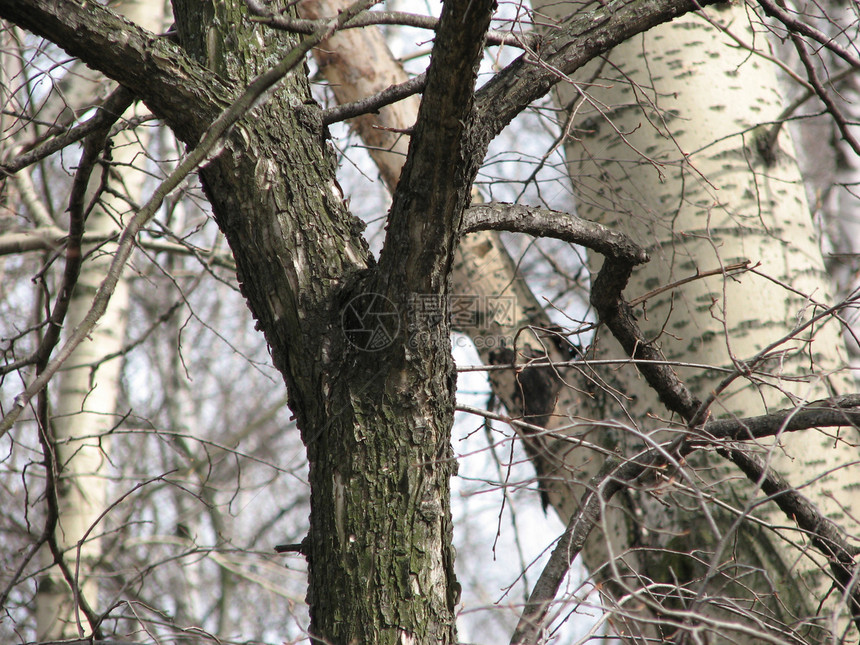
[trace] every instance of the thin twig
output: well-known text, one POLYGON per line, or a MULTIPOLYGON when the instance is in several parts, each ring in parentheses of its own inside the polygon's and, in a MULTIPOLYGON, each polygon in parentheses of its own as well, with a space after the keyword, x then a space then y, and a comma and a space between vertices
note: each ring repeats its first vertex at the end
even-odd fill
POLYGON ((323 124, 328 125, 369 113, 374 113, 386 106, 416 94, 423 92, 426 84, 426 71, 417 76, 401 84, 393 85, 378 93, 360 100, 331 107, 323 110, 321 117, 323 124))
MULTIPOLYGON (((253 16, 252 20, 265 24, 276 29, 302 34, 311 34, 324 27, 329 22, 325 19, 294 18, 281 13, 270 10, 257 0, 245 0, 253 16)), ((344 28, 349 29, 378 25, 393 25, 411 27, 436 31, 438 27, 438 19, 432 16, 396 11, 375 11, 364 13, 348 23, 344 28)), ((539 38, 534 34, 517 34, 503 31, 489 30, 485 41, 489 45, 503 45, 521 48, 530 48, 539 38)))
POLYGON ((102 104, 90 119, 20 154, 12 159, 0 164, 0 175, 5 174, 10 175, 82 139, 91 133, 101 129, 107 124, 111 127, 132 103, 134 99, 134 94, 123 86, 119 86, 114 91, 102 104))
POLYGON ((758 0, 759 5, 763 8, 766 14, 782 23, 790 33, 800 34, 813 40, 834 53, 855 68, 860 68, 860 58, 834 42, 833 38, 791 15, 788 11, 782 8, 772 0, 758 0))
POLYGON ((800 59, 806 71, 808 80, 814 89, 818 97, 822 102, 832 117, 844 141, 851 147, 855 154, 860 155, 860 142, 853 136, 848 122, 823 84, 816 70, 805 41, 795 33, 791 33, 791 38, 800 59))
POLYGON ((719 275, 727 276, 734 275, 748 271, 756 267, 750 267, 750 260, 745 260, 740 262, 716 269, 705 271, 701 271, 697 270, 695 274, 668 284, 657 288, 628 302, 631 307, 635 307, 662 293, 676 289, 690 282, 708 277, 719 275))

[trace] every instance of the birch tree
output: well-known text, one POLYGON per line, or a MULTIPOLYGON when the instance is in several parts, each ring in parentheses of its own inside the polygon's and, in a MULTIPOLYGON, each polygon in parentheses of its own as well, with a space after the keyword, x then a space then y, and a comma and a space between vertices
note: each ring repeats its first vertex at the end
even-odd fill
MULTIPOLYGON (((99 518, 106 508, 106 467, 110 452, 106 435, 118 423, 117 408, 120 387, 120 368, 129 302, 128 285, 125 279, 119 279, 101 322, 90 333, 87 341, 70 354, 66 369, 59 380, 57 402, 45 420, 46 458, 53 461, 57 519, 47 564, 62 560, 40 584, 37 602, 38 638, 50 640, 77 634, 80 629, 80 611, 74 608, 82 600, 85 603, 98 597, 98 580, 91 570, 101 556, 99 518), (75 572, 74 578, 63 579, 61 569, 75 572)), ((71 293, 64 321, 57 315, 56 323, 73 329, 80 325, 92 303, 93 295, 107 274, 114 250, 109 239, 119 233, 131 207, 141 202, 146 174, 138 170, 140 159, 146 159, 147 133, 122 131, 107 141, 100 132, 86 140, 77 180, 85 191, 72 206, 72 217, 86 220, 85 231, 102 242, 82 246, 77 250, 85 259, 64 289, 71 293), (99 169, 96 159, 105 144, 112 147, 99 169)), ((154 32, 161 32, 163 25, 163 2, 133 2, 123 6, 121 15, 154 32)), ((110 87, 103 77, 92 78, 91 74, 77 74, 77 82, 87 87, 74 93, 91 101, 110 87)), ((115 116, 129 120, 141 114, 140 110, 115 116)), ((83 112, 90 108, 90 104, 65 108, 83 112)), ((80 233, 85 228, 82 220, 73 224, 80 233)), ((124 92, 114 87, 115 96, 124 92)))
MULTIPOLYGON (((683 420, 706 414, 745 417, 853 391, 854 381, 846 371, 839 326, 831 321, 810 322, 832 303, 820 250, 787 128, 780 121, 784 105, 777 75, 779 67, 766 45, 767 28, 740 7, 728 7, 659 27, 621 45, 568 83, 559 84, 559 99, 571 112, 566 148, 579 214, 628 233, 646 246, 653 260, 627 286, 632 298, 642 296, 638 313, 644 336, 670 361, 709 364, 719 369, 677 366, 676 373, 704 404, 671 410, 683 420)), ((683 579, 691 597, 668 600, 671 607, 697 607, 709 587, 734 580, 738 566, 768 574, 745 576, 744 587, 755 589, 755 599, 743 600, 748 591, 738 589, 738 604, 764 603, 776 624, 804 625, 801 632, 834 626, 842 604, 837 602, 832 616, 818 614, 817 604, 832 591, 826 568, 804 545, 803 533, 751 530, 736 518, 763 513, 773 528, 783 524, 771 505, 759 509, 761 497, 722 462, 689 462, 695 469, 712 468, 708 495, 729 484, 734 492, 718 492, 720 499, 736 499, 734 510, 714 509, 699 496, 669 508, 648 494, 629 496, 619 518, 604 525, 618 537, 613 552, 605 552, 606 542, 596 541, 591 563, 618 562, 618 569, 608 568, 623 595, 637 592, 639 574, 656 584, 683 579), (734 562, 722 563, 729 542, 734 562), (632 564, 632 582, 622 582, 632 564)), ((816 436, 786 434, 752 449, 767 466, 787 477, 850 534, 856 534, 852 511, 855 438, 821 432, 816 436)), ((620 395, 610 406, 596 405, 595 418, 616 417, 632 424, 636 431, 612 433, 607 444, 628 454, 645 448, 656 430, 673 426, 646 383, 630 372, 614 374, 620 395)), ((595 343, 595 356, 606 357, 630 350, 604 341, 595 343)), ((562 18, 563 4, 536 8, 562 18)), ((657 592, 656 612, 665 603, 657 592)), ((679 477, 678 494, 686 487, 679 477)))

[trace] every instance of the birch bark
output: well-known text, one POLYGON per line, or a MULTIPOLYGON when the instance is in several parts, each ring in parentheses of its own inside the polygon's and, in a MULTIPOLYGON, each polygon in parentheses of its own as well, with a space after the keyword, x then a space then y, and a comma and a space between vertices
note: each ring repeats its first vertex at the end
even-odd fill
MULTIPOLYGON (((105 315, 86 341, 75 350, 60 378, 57 398, 51 419, 53 440, 59 472, 57 487, 58 518, 56 540, 70 568, 79 573, 80 598, 72 593, 55 566, 41 582, 37 598, 37 632, 39 640, 51 640, 78 635, 77 622, 83 617, 74 607, 81 597, 94 607, 98 607, 98 578, 93 572, 101 556, 99 516, 106 510, 110 432, 119 423, 118 408, 121 385, 122 349, 128 317, 129 287, 127 278, 120 278, 105 315)), ((111 159, 93 173, 87 202, 95 195, 104 173, 108 185, 115 190, 101 192, 86 221, 86 232, 107 237, 119 233, 131 207, 123 194, 133 203, 140 204, 144 195, 147 134, 136 130, 135 134, 122 131, 113 138, 111 159)), ((88 311, 96 291, 107 273, 115 243, 84 246, 82 250, 86 258, 69 304, 66 322, 68 330, 76 328, 88 311)), ((156 33, 162 31, 164 19, 164 2, 160 0, 135 0, 121 4, 120 10, 126 18, 156 33)), ((84 75, 80 81, 86 87, 79 95, 92 100, 93 75, 84 75)), ((136 104, 122 118, 129 118, 144 113, 146 109, 136 104)))
MULTIPOLYGON (((783 97, 760 24, 755 31, 743 6, 720 5, 705 18, 691 15, 653 29, 617 47, 558 88, 558 99, 574 115, 565 148, 579 215, 625 232, 648 249, 652 261, 635 272, 626 292, 630 300, 698 273, 721 268, 724 272, 651 295, 636 308, 641 327, 697 396, 706 401, 730 369, 741 374, 731 385, 716 392, 709 409, 715 416, 746 416, 853 390, 837 322, 832 316, 801 329, 831 303, 818 239, 786 127, 773 149, 762 149, 763 136, 780 114, 783 97), (727 266, 748 261, 750 270, 730 275, 727 266), (684 361, 712 365, 712 371, 683 366, 684 361)), ((817 605, 830 589, 826 564, 795 530, 765 530, 738 518, 749 513, 778 526, 791 525, 736 470, 713 456, 690 463, 689 479, 666 480, 656 496, 652 490, 633 491, 604 521, 610 540, 592 539, 585 562, 600 577, 615 579, 617 597, 636 592, 643 580, 666 584, 676 579, 691 593, 684 602, 656 597, 668 606, 708 612, 706 597, 726 588, 745 611, 766 605, 763 620, 819 635, 838 624, 839 602, 819 614, 817 605), (714 505, 712 495, 729 503, 732 510, 714 505)), ((858 531, 852 510, 856 496, 855 434, 850 430, 835 435, 814 430, 748 445, 853 535, 858 531)), ((679 430, 638 373, 618 370, 611 377, 619 396, 595 400, 585 414, 593 419, 618 419, 627 429, 598 433, 604 445, 630 456, 649 442, 679 430)), ((569 3, 536 3, 535 9, 557 20, 588 8, 569 3)), ((597 359, 624 355, 609 335, 599 333, 592 354, 597 359)), ((621 623, 619 633, 635 633, 643 626, 621 623)))

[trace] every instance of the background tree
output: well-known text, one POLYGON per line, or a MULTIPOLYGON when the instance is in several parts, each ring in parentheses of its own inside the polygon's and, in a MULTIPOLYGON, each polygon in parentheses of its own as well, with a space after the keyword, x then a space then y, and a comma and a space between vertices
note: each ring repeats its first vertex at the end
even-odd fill
MULTIPOLYGON (((705 407, 671 410, 683 419, 710 414, 743 417, 854 390, 853 379, 839 368, 845 363, 838 325, 808 323, 831 298, 819 246, 787 128, 782 126, 783 101, 777 74, 780 69, 769 50, 752 46, 770 31, 766 21, 741 7, 725 6, 706 17, 684 17, 626 42, 578 76, 579 83, 559 83, 559 99, 571 110, 566 151, 580 215, 624 231, 646 246, 653 259, 631 279, 627 293, 641 295, 639 317, 644 336, 658 348, 705 407), (683 366, 684 361, 714 365, 722 371, 683 366), (681 284, 653 292, 665 282, 681 284)), ((708 481, 707 493, 737 504, 727 513, 704 502, 700 488, 691 494, 682 484, 675 494, 690 499, 669 507, 649 494, 629 495, 618 501, 624 511, 606 524, 617 536, 612 554, 604 550, 612 541, 593 540, 592 566, 613 560, 621 570, 633 566, 632 588, 622 583, 620 596, 637 592, 643 576, 654 587, 684 579, 688 599, 673 590, 668 606, 661 591, 655 591, 657 612, 698 606, 698 598, 714 585, 742 606, 767 606, 777 623, 803 625, 830 592, 831 582, 813 550, 798 560, 802 535, 758 529, 736 519, 752 513, 778 527, 783 523, 773 505, 760 506, 758 494, 720 457, 711 462, 692 462, 708 481), (726 586, 747 565, 751 572, 734 595, 726 586), (722 562, 726 541, 732 542, 733 561, 722 562), (718 492, 723 481, 734 489, 718 492), (769 572, 758 581, 756 571, 769 572)), ((780 436, 777 443, 762 442, 756 449, 762 461, 786 476, 851 535, 858 533, 852 519, 854 438, 822 433, 780 436), (825 474, 820 470, 822 462, 835 466, 825 474)), ((594 401, 589 417, 626 419, 638 432, 602 433, 601 444, 628 454, 646 449, 654 430, 667 427, 667 419, 644 381, 622 372, 607 375, 621 395, 594 401)), ((594 344, 595 357, 623 356, 626 350, 604 341, 594 344)), ((558 5, 535 7, 562 20, 558 5)))
MULTIPOLYGON (((100 557, 101 536, 88 534, 106 508, 106 476, 109 433, 118 422, 117 407, 119 399, 121 358, 129 305, 129 289, 126 278, 120 278, 101 323, 70 356, 60 380, 55 404, 43 400, 42 427, 52 426, 54 470, 60 475, 55 482, 57 518, 47 564, 60 560, 60 569, 65 563, 59 553, 73 553, 81 599, 97 598, 97 579, 90 574, 100 557)), ((140 203, 146 175, 135 164, 137 156, 145 159, 149 136, 147 131, 132 132, 125 130, 107 141, 102 131, 86 138, 81 161, 76 171, 74 201, 70 206, 71 226, 83 263, 70 262, 65 273, 65 283, 58 291, 69 298, 52 312, 54 327, 79 325, 92 304, 92 297, 107 272, 113 252, 109 239, 119 231, 131 208, 140 203), (79 239, 84 230, 101 241, 83 246, 79 239)), ((51 567, 49 575, 40 582, 36 600, 39 638, 49 640, 75 634, 75 600, 58 567, 51 567)), ((71 83, 86 86, 74 88, 74 96, 83 98, 82 105, 60 104, 61 111, 83 113, 94 107, 92 100, 107 93, 104 78, 79 67, 71 75, 71 83)), ((124 16, 153 32, 162 31, 163 3, 132 2, 120 8, 124 16)), ((63 116, 48 113, 54 108, 49 101, 40 111, 46 122, 55 123, 63 116)), ((55 229, 56 222, 47 214, 38 220, 55 229)), ((121 91, 126 102, 131 102, 131 96, 121 91)), ((125 119, 141 115, 131 111, 125 119)))
MULTIPOLYGON (((636 240, 560 213, 498 205, 463 210, 488 146, 508 122, 565 76, 618 42, 694 7, 676 3, 616 3, 569 15, 542 40, 515 32, 490 34, 489 42, 522 45, 527 51, 473 94, 473 77, 489 18, 489 7, 448 5, 444 11, 428 76, 411 84, 424 93, 377 262, 344 206, 320 124, 341 117, 315 110, 298 64, 314 44, 351 19, 358 6, 329 22, 304 23, 252 4, 253 20, 242 5, 174 6, 178 40, 189 59, 174 45, 118 21, 101 8, 4 1, 1 15, 56 42, 132 90, 193 149, 173 171, 171 162, 156 167, 169 176, 126 228, 111 271, 95 302, 102 307, 139 232, 141 248, 172 254, 165 264, 189 311, 212 306, 207 297, 192 305, 195 279, 185 280, 175 254, 192 255, 214 274, 231 259, 188 245, 182 203, 160 201, 198 162, 208 200, 232 250, 241 287, 267 339, 275 364, 285 379, 310 460, 311 529, 306 539, 284 547, 304 553, 310 562, 311 631, 330 641, 452 640, 459 587, 453 577, 448 502, 453 383, 449 352, 448 279, 461 232, 491 228, 508 229, 580 243, 607 257, 590 290, 598 318, 636 358, 655 359, 638 367, 669 410, 686 421, 666 441, 649 435, 638 411, 620 423, 569 405, 576 397, 612 394, 615 382, 594 371, 594 362, 558 365, 558 359, 578 356, 568 329, 552 325, 522 282, 515 281, 519 311, 469 326, 452 310, 451 322, 468 327, 476 339, 511 339, 483 357, 491 363, 494 389, 526 444, 544 495, 571 523, 536 587, 514 640, 535 641, 566 569, 599 517, 609 529, 612 516, 600 511, 619 489, 628 500, 656 495, 675 501, 688 495, 713 516, 709 503, 728 510, 738 500, 717 497, 688 465, 703 447, 725 452, 811 536, 812 545, 827 556, 843 603, 790 623, 783 614, 757 618, 758 607, 738 605, 729 618, 735 632, 765 639, 818 638, 852 612, 853 549, 833 525, 773 473, 733 442, 812 427, 851 424, 854 398, 802 410, 804 399, 768 405, 795 406, 781 416, 738 422, 744 407, 715 422, 698 409, 695 396, 662 361, 658 344, 640 330, 621 296, 632 268, 647 259, 636 240), (311 34, 292 50, 289 38, 260 24, 311 34), (591 441, 599 433, 624 439, 606 447, 591 441), (587 389, 573 381, 580 370, 586 375, 587 389), (676 481, 661 475, 667 467, 676 469, 676 481)), ((210 540, 222 549, 204 556, 218 567, 221 590, 227 592, 244 572, 222 557, 233 538, 218 492, 210 458, 261 428, 252 413, 226 443, 210 444, 197 427, 201 413, 177 377, 185 326, 172 323, 177 352, 169 352, 159 381, 171 388, 162 399, 166 425, 155 421, 162 411, 154 409, 144 417, 162 444, 179 456, 180 477, 161 469, 139 489, 126 487, 91 530, 95 537, 128 496, 161 489, 200 490, 196 498, 208 509, 210 540)), ((632 603, 644 598, 659 622, 683 639, 714 627, 711 609, 734 602, 731 592, 712 598, 693 567, 661 582, 667 545, 659 540, 649 547, 656 556, 642 588, 625 586, 609 614, 620 631, 632 603)), ((78 573, 70 574, 82 634, 120 633, 137 606, 130 588, 145 591, 144 577, 126 579, 111 600, 86 609, 78 573)), ((483 256, 499 263, 480 295, 511 293, 493 286, 515 276, 496 236, 472 243, 456 263, 479 276, 483 256)), ((3 414, 6 431, 89 329, 82 325, 3 414)), ((200 554, 198 528, 188 529, 188 498, 178 494, 168 520, 176 522, 172 545, 186 556, 200 554)), ((51 453, 58 438, 47 415, 34 416, 44 434, 48 508, 40 541, 57 541, 52 525, 51 453)), ((13 356, 48 354, 51 347, 26 334, 10 338, 13 356)), ((242 634, 242 620, 232 616, 225 592, 216 608, 218 629, 242 634)), ((19 591, 34 550, 27 549, 2 597, 4 603, 19 591)), ((734 534, 711 524, 721 537, 708 553, 716 562, 734 534)), ((596 579, 624 581, 611 558, 596 579)), ((16 152, 3 167, 8 173, 34 162, 16 152)), ((129 403, 149 389, 129 381, 129 403)), ((15 467, 34 471, 16 449, 15 467)), ((644 532, 659 528, 648 514, 641 523, 644 532)), ((79 560, 55 544, 61 562, 79 560)), ((178 602, 171 617, 192 612, 178 602)), ((119 525, 142 520, 129 511, 119 525)), ((414 17, 393 16, 382 20, 418 22, 414 17)), ((40 364, 30 358, 6 370, 40 364)), ((245 398, 256 401, 260 389, 248 389, 245 398)), ((21 424, 8 437, 20 443, 21 424)), ((397 174, 382 169, 390 187, 397 174)), ((663 284, 676 277, 656 271, 663 284)), ((635 515, 648 505, 628 505, 635 515)), ((248 485, 233 488, 243 498, 248 485)))

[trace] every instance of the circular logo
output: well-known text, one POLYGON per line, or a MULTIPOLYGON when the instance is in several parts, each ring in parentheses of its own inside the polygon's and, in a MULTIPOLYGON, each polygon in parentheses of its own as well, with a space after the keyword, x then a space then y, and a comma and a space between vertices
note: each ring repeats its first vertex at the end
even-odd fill
POLYGON ((374 293, 367 293, 356 296, 348 302, 342 313, 342 328, 347 339, 351 344, 363 351, 379 351, 391 345, 399 332, 400 328, 400 316, 394 303, 383 295, 374 293))

